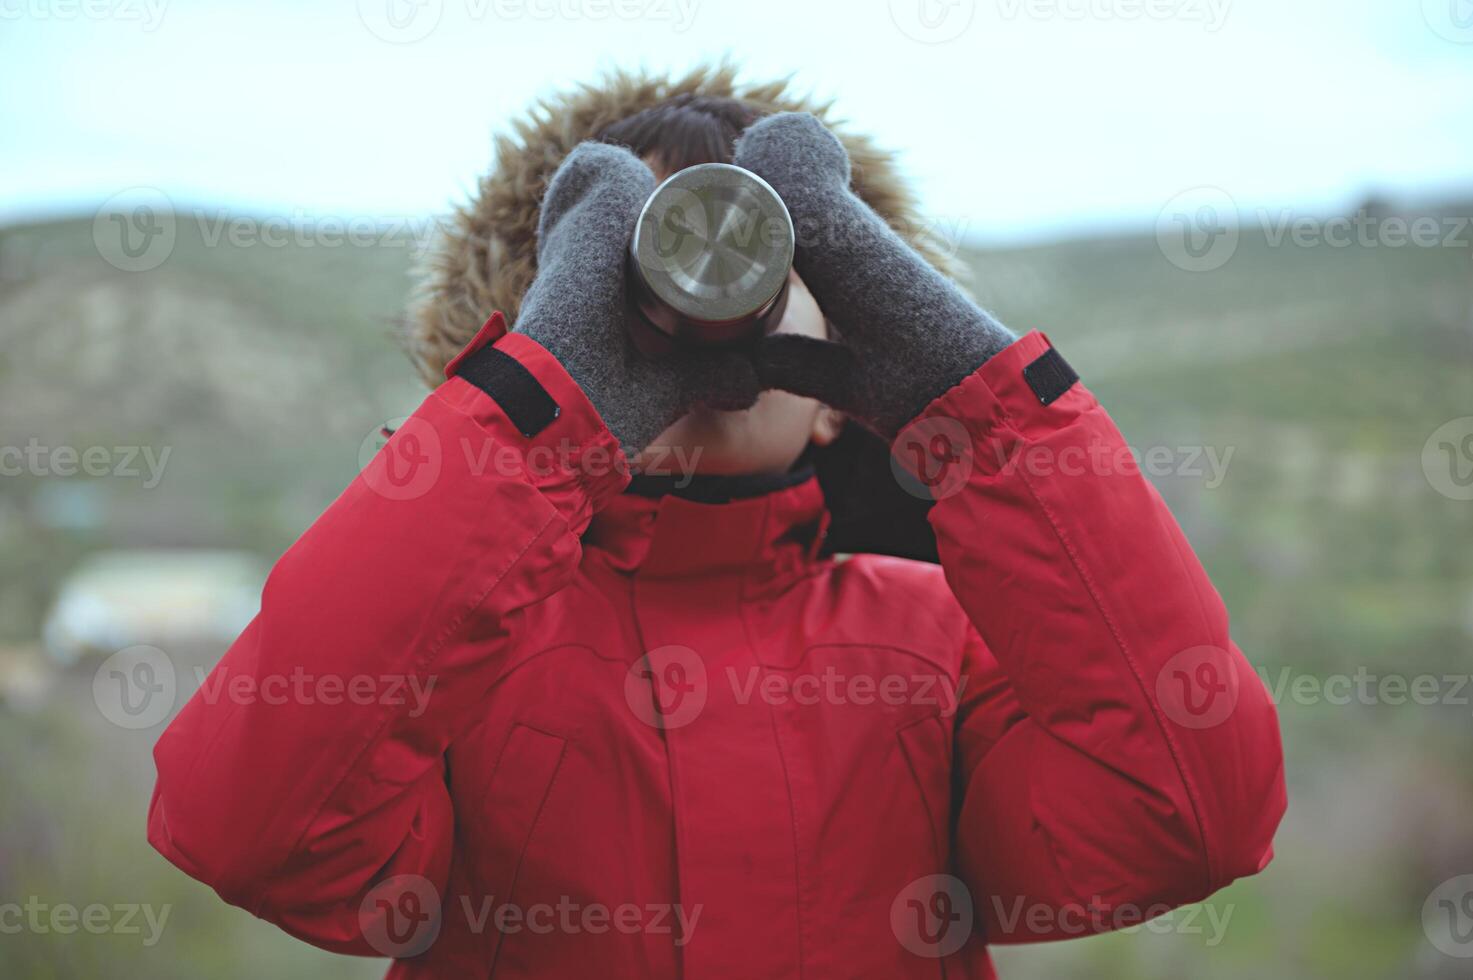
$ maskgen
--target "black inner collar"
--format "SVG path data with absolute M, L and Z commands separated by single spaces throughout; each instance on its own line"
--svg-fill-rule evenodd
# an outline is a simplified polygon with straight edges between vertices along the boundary
M 779 474 L 727 475 L 656 475 L 634 474 L 626 492 L 642 497 L 655 498 L 669 495 L 699 503 L 720 504 L 760 496 L 801 484 L 812 478 L 815 473 L 813 466 L 805 463 Z

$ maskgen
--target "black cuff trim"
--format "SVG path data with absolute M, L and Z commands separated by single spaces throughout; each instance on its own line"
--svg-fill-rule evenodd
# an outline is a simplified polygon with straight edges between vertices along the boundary
M 488 346 L 470 355 L 457 374 L 482 390 L 493 399 L 521 434 L 529 438 L 536 436 L 560 415 L 560 407 L 530 371 L 512 356 L 493 346 Z
M 1023 376 L 1043 405 L 1048 405 L 1059 398 L 1079 380 L 1079 376 L 1055 348 L 1050 348 L 1023 369 Z

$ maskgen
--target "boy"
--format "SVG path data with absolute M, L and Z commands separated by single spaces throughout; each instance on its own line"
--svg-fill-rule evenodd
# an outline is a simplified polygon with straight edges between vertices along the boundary
M 991 977 L 988 943 L 1040 941 L 1135 924 L 1263 868 L 1285 802 L 1275 713 L 1229 636 L 1222 604 L 1157 494 L 1122 458 L 1124 443 L 1107 416 L 1042 334 L 1015 339 L 895 231 L 914 226 L 885 160 L 860 139 L 840 140 L 777 85 L 738 92 L 720 70 L 672 82 L 622 76 L 549 106 L 498 149 L 498 169 L 446 243 L 416 317 L 416 355 L 447 377 L 357 479 L 274 568 L 258 616 L 216 669 L 268 681 L 304 670 L 361 696 L 239 704 L 194 698 L 160 739 L 149 838 L 168 858 L 236 904 L 327 950 L 396 957 L 392 977 Z M 632 352 L 623 327 L 627 235 L 659 176 L 708 161 L 735 162 L 769 181 L 789 208 L 799 235 L 790 303 L 779 331 L 753 352 L 692 352 L 652 363 Z M 836 561 L 827 513 L 846 488 L 819 487 L 812 470 L 847 429 L 879 435 L 935 501 L 928 514 L 940 565 L 868 553 Z M 694 479 L 627 475 L 673 458 L 695 461 Z M 430 690 L 418 706 L 392 691 Z

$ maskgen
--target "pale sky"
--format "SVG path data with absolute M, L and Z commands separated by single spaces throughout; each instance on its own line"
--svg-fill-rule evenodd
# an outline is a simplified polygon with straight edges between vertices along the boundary
M 0 0 L 0 222 L 89 212 L 112 194 L 138 185 L 161 189 L 175 204 L 224 207 L 243 213 L 420 216 L 459 200 L 490 161 L 491 135 L 536 96 L 586 80 L 611 65 L 677 67 L 729 53 L 753 80 L 795 72 L 800 86 L 835 100 L 840 113 L 897 150 L 930 212 L 983 240 L 1024 240 L 1080 231 L 1151 227 L 1164 205 L 1183 190 L 1209 184 L 1226 190 L 1239 205 L 1325 214 L 1373 192 L 1413 201 L 1473 193 L 1473 0 L 750 0 L 239 0 Z

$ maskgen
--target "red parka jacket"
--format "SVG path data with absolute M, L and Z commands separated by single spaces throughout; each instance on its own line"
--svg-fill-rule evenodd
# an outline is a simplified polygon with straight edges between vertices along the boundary
M 936 453 L 934 524 L 942 566 L 876 556 L 816 558 L 825 506 L 812 480 L 722 504 L 621 494 L 628 481 L 612 438 L 583 394 L 546 350 L 516 333 L 497 340 L 505 368 L 485 390 L 456 375 L 440 386 L 273 569 L 257 616 L 158 741 L 149 840 L 170 860 L 238 905 L 329 951 L 397 957 L 391 977 L 814 978 L 991 977 L 986 944 L 1063 938 L 1137 923 L 1264 867 L 1285 802 L 1278 726 L 1266 692 L 1230 639 L 1225 608 L 1159 496 L 1134 467 L 1117 429 L 1082 383 L 1046 392 L 1060 375 L 1045 336 L 1028 334 L 928 407 L 916 443 Z

